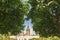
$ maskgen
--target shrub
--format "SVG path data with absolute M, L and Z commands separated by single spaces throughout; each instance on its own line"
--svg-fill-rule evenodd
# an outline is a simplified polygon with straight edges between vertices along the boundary
M 0 34 L 0 40 L 16 40 L 8 37 L 10 36 L 8 36 L 4 34 L 2 34 L 4 35 Z
M 45 38 L 46 37 L 34 38 L 30 40 L 60 40 L 60 37 L 55 36 L 51 37 L 53 36 L 49 37 Z

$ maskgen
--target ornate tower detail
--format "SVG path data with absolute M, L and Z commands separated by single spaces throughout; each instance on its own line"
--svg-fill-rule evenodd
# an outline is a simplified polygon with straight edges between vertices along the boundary
M 26 30 L 26 35 L 29 36 L 30 36 L 30 30 L 29 25 Z

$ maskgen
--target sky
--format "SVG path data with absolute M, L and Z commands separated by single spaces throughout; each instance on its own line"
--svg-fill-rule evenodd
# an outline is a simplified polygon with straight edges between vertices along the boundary
M 25 20 L 24 23 L 24 33 L 26 33 L 26 29 L 29 25 L 30 31 L 31 36 L 32 35 L 36 33 L 33 31 L 33 27 L 31 26 L 33 26 L 32 21 L 30 18 L 29 20 Z M 27 18 L 27 16 L 24 16 L 24 18 Z
M 27 1 L 29 0 L 23 0 L 23 2 Z
M 32 20 L 30 18 L 29 20 L 25 20 L 24 23 L 24 33 L 26 33 L 26 29 L 29 25 L 30 31 L 30 33 L 31 35 L 35 34 L 35 31 L 33 31 L 33 27 Z M 21 0 L 24 2 L 29 1 L 27 0 Z M 25 16 L 24 14 L 24 18 L 27 18 L 26 14 Z M 30 8 L 31 10 L 31 5 Z

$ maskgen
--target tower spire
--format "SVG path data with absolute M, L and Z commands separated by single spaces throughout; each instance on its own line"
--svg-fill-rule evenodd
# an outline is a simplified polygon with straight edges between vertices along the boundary
M 29 21 L 27 27 L 28 29 L 29 27 Z
M 29 22 L 28 23 L 26 31 L 26 35 L 29 36 L 30 34 Z

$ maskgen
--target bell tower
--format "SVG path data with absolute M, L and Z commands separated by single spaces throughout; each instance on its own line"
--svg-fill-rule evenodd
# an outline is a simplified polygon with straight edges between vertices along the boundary
M 29 25 L 26 30 L 26 35 L 29 36 L 30 36 L 30 30 Z

